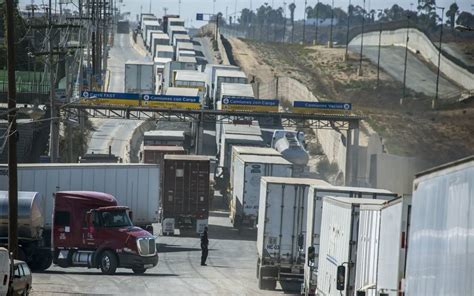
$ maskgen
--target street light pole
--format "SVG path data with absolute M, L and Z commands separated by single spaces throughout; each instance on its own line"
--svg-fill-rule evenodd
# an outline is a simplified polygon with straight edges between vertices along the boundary
M 319 18 L 319 0 L 318 0 L 316 5 L 315 20 L 315 38 L 314 40 L 315 46 L 318 42 L 318 34 Z
M 366 1 L 364 0 L 363 3 L 364 3 L 363 6 L 362 24 L 361 42 L 360 51 L 360 59 L 358 75 L 361 76 L 362 76 L 362 67 L 363 49 L 364 32 L 365 16 L 365 5 Z
M 12 0 L 5 0 L 6 16 L 7 57 L 8 85 L 8 125 L 9 127 L 6 134 L 8 139 L 8 177 L 9 181 L 8 192 L 8 250 L 12 253 L 14 258 L 18 258 L 18 239 L 17 235 L 18 211 L 17 169 L 16 145 L 17 141 L 16 110 L 16 88 L 15 65 L 15 53 L 14 10 L 16 1 Z
M 351 0 L 349 0 L 348 11 L 347 24 L 346 41 L 345 57 L 344 57 L 346 61 L 348 60 L 348 56 L 349 38 L 350 21 L 351 13 L 352 13 L 351 6 Z
M 303 27 L 303 44 L 305 44 L 305 39 L 306 41 L 305 35 L 306 31 L 305 33 L 306 25 L 306 14 L 307 0 L 305 0 L 304 9 Z
M 376 84 L 377 89 L 379 88 L 380 78 L 380 64 L 381 48 L 382 30 L 382 23 L 379 18 L 380 25 L 379 30 L 378 51 L 378 55 L 377 66 L 377 86 Z M 381 11 L 380 9 L 379 11 Z
M 441 14 L 441 25 L 440 36 L 438 54 L 438 58 L 436 86 L 436 92 L 434 100 L 432 102 L 432 109 L 436 109 L 437 108 L 439 92 L 439 88 L 440 70 L 440 63 L 442 47 L 443 28 L 444 12 L 445 7 L 438 7 L 436 8 L 441 9 L 442 13 Z
M 333 28 L 334 12 L 334 0 L 332 0 L 331 11 L 331 20 L 330 29 L 329 46 L 327 47 L 332 48 L 333 46 Z
M 400 105 L 403 105 L 404 100 L 406 96 L 406 81 L 407 67 L 408 51 L 409 33 L 410 24 L 409 20 L 409 15 L 407 15 L 407 32 L 405 50 L 404 68 L 403 83 L 403 90 L 402 97 L 400 100 Z

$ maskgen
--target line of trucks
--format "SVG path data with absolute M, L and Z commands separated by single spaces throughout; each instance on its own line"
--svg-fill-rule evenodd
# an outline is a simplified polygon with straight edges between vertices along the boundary
M 246 75 L 238 66 L 207 63 L 199 43 L 189 35 L 183 19 L 176 15 L 167 15 L 159 19 L 154 14 L 144 13 L 140 17 L 138 31 L 141 35 L 145 47 L 154 62 L 146 62 L 128 61 L 125 65 L 125 92 L 130 93 L 150 94 L 180 96 L 192 96 L 199 97 L 201 108 L 206 109 L 217 109 L 222 108 L 220 103 L 226 98 L 248 98 L 255 99 L 254 91 Z

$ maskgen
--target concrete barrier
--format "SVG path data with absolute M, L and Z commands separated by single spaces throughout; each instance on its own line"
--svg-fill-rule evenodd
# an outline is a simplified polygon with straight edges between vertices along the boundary
M 438 61 L 438 54 L 439 52 L 437 48 L 426 35 L 417 29 L 410 28 L 408 33 L 409 37 L 408 47 L 410 51 L 421 54 L 425 59 L 437 67 Z M 474 74 L 456 64 L 445 56 L 441 54 L 440 67 L 440 71 L 450 79 L 454 81 L 467 90 L 474 90 Z M 381 46 L 396 46 L 405 47 L 407 35 L 407 28 L 390 31 L 382 31 Z M 379 32 L 369 32 L 364 34 L 363 39 L 363 46 L 378 46 L 379 42 Z M 361 40 L 361 35 L 358 35 L 350 41 L 349 46 L 360 46 Z

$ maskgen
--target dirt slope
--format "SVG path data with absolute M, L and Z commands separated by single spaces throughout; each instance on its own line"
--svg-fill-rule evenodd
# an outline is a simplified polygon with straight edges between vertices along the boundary
M 434 165 L 474 154 L 474 109 L 472 105 L 462 104 L 443 106 L 437 111 L 431 111 L 431 98 L 408 90 L 404 104 L 400 107 L 403 85 L 381 70 L 380 77 L 380 85 L 377 89 L 377 67 L 364 59 L 362 64 L 363 76 L 358 76 L 359 60 L 358 55 L 350 55 L 348 61 L 344 61 L 345 48 L 328 49 L 320 46 L 308 46 L 273 43 L 261 43 L 247 40 L 231 39 L 235 59 L 248 75 L 255 75 L 262 84 L 271 81 L 276 76 L 289 76 L 305 84 L 319 99 L 327 101 L 341 101 L 353 103 L 355 112 L 366 116 L 369 123 L 383 138 L 387 151 L 394 154 L 408 156 L 416 156 Z

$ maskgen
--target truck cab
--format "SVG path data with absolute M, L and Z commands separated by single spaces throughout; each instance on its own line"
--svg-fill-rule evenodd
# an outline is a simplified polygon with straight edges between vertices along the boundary
M 128 207 L 118 206 L 115 198 L 107 193 L 80 191 L 70 191 L 68 192 L 56 192 L 54 198 L 52 248 L 53 252 L 53 262 L 62 268 L 74 267 L 100 268 L 104 274 L 114 274 L 117 268 L 130 268 L 135 273 L 140 274 L 157 265 L 158 259 L 156 248 L 155 237 L 148 232 L 138 227 L 133 226 L 131 217 L 132 213 Z

